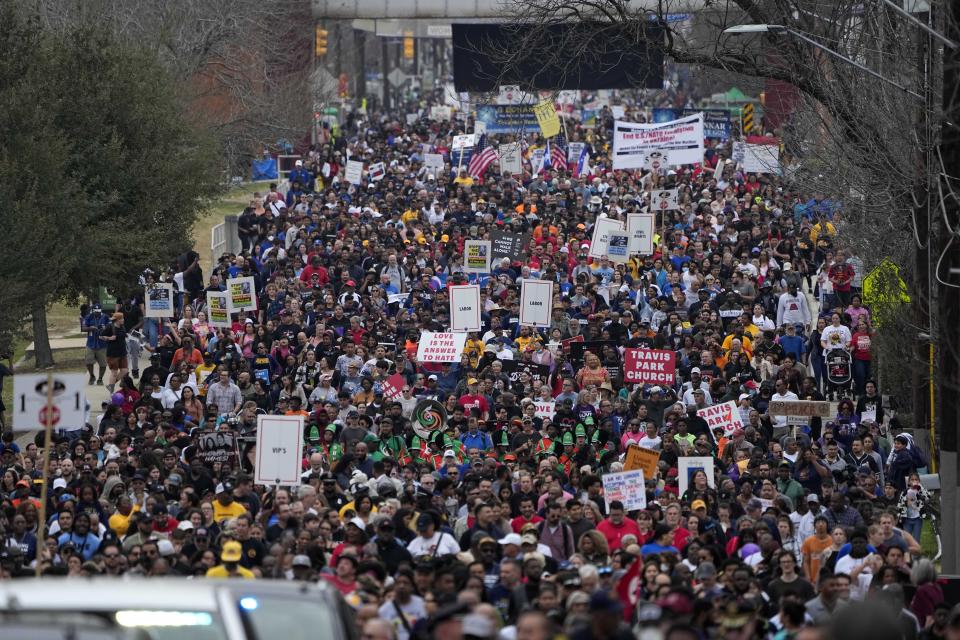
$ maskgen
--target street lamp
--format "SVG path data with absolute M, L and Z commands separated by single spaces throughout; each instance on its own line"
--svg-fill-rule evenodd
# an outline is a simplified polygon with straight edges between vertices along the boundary
M 723 33 L 733 35 L 744 34 L 767 33 L 775 35 L 789 34 L 837 58 L 922 101 L 924 100 L 923 96 L 889 79 L 877 72 L 836 51 L 835 51 L 812 39 L 802 33 L 783 25 L 767 24 L 746 24 L 744 25 L 736 25 L 725 29 Z

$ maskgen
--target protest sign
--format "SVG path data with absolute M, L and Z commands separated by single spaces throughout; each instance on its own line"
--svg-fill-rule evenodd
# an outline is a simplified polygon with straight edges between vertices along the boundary
M 226 464 L 238 455 L 236 436 L 235 432 L 223 431 L 207 431 L 199 434 L 196 441 L 196 455 L 206 464 L 212 464 L 217 463 Z
M 718 139 L 725 142 L 730 138 L 732 131 L 732 124 L 729 112 L 723 109 L 706 109 L 702 110 L 692 109 L 653 108 L 653 122 L 657 123 L 669 121 L 693 115 L 702 112 L 704 117 L 704 137 L 708 139 Z
M 258 307 L 257 303 L 255 286 L 255 282 L 252 276 L 227 279 L 227 288 L 229 307 L 230 313 L 244 312 L 250 310 L 256 311 Z
M 533 108 L 536 119 L 544 138 L 550 138 L 559 134 L 561 130 L 561 124 L 552 99 L 548 99 L 538 103 Z
M 656 190 L 651 196 L 651 210 L 664 211 L 675 210 L 680 208 L 679 203 L 679 189 L 669 189 L 667 190 Z
M 502 362 L 503 370 L 508 376 L 511 384 L 518 382 L 521 378 L 521 374 L 526 373 L 534 381 L 538 380 L 542 382 L 546 381 L 549 375 L 549 366 L 534 363 L 515 360 L 505 360 L 500 362 Z
M 384 396 L 384 400 L 391 401 L 401 397 L 403 388 L 406 383 L 406 381 L 402 374 L 396 373 L 386 379 L 381 384 Z
M 742 162 L 744 171 L 748 173 L 762 173 L 780 174 L 779 149 L 779 145 L 775 143 L 771 144 L 748 144 L 744 144 L 743 151 L 744 153 Z
M 258 415 L 257 420 L 257 434 L 254 475 L 254 484 L 276 486 L 280 485 L 297 486 L 301 484 L 301 470 L 303 438 L 304 415 Z
M 643 471 L 644 478 L 656 478 L 658 471 L 658 465 L 660 457 L 660 452 L 635 445 L 629 445 L 626 452 L 623 464 L 624 471 L 629 471 L 639 469 Z
M 170 283 L 156 283 L 145 287 L 145 316 L 153 318 L 171 318 L 174 314 L 174 306 L 173 285 Z
M 455 135 L 452 140 L 451 149 L 456 150 L 461 150 L 475 145 L 475 134 L 462 134 L 460 135 Z
M 669 350 L 660 350 L 629 348 L 624 351 L 624 381 L 630 383 L 673 386 L 675 380 L 675 367 L 676 353 Z
M 679 457 L 677 461 L 678 473 L 678 487 L 681 498 L 692 483 L 692 477 L 695 472 L 699 470 L 703 470 L 707 477 L 708 486 L 715 489 L 714 459 L 710 456 L 692 456 L 688 457 Z
M 829 418 L 833 417 L 829 402 L 823 401 L 807 401 L 799 400 L 797 401 L 771 401 L 768 406 L 768 414 L 778 416 L 795 416 Z
M 506 172 L 512 174 L 519 174 L 523 172 L 522 163 L 522 151 L 520 143 L 507 143 L 499 145 L 498 150 L 499 165 L 501 174 Z
M 567 160 L 569 165 L 574 166 L 578 163 L 582 153 L 586 147 L 586 143 L 582 142 L 570 142 L 568 146 Z
M 716 428 L 722 427 L 724 437 L 730 437 L 735 430 L 743 428 L 743 422 L 735 401 L 732 400 L 725 403 L 703 408 L 697 411 L 697 415 L 705 420 L 712 436 Z
M 519 321 L 521 325 L 525 325 L 537 327 L 551 327 L 553 295 L 553 284 L 548 281 L 540 281 L 525 279 L 521 282 L 520 313 Z
M 386 172 L 386 168 L 384 162 L 378 162 L 370 165 L 368 169 L 368 175 L 372 181 L 378 181 L 382 180 L 385 176 Z
M 467 334 L 462 332 L 457 333 L 447 332 L 442 333 L 425 331 L 421 333 L 417 354 L 418 363 L 428 363 L 459 362 L 464 349 Z
M 424 155 L 424 166 L 428 172 L 432 172 L 435 176 L 443 173 L 445 166 L 444 158 L 442 154 L 428 153 Z
M 589 251 L 590 256 L 596 258 L 606 257 L 608 247 L 609 237 L 611 233 L 623 233 L 623 222 L 610 218 L 603 217 L 596 220 L 594 227 L 592 239 Z
M 208 325 L 215 327 L 222 327 L 227 328 L 231 327 L 231 321 L 229 305 L 229 297 L 226 292 L 211 291 L 207 291 L 207 309 Z
M 627 214 L 627 230 L 630 240 L 628 249 L 631 254 L 637 254 L 643 256 L 651 255 L 654 250 L 653 241 L 655 222 L 655 214 Z
M 703 118 L 701 114 L 662 123 L 640 124 L 615 120 L 613 147 L 613 170 L 642 168 L 646 157 L 651 151 L 659 151 L 668 155 L 670 165 L 692 164 L 702 162 L 704 151 Z
M 603 474 L 602 481 L 606 507 L 609 511 L 611 502 L 618 501 L 622 503 L 625 511 L 641 510 L 646 508 L 646 492 L 644 480 L 644 474 L 641 469 L 620 472 Z
M 507 134 L 520 135 L 537 131 L 539 127 L 532 105 L 518 104 L 511 105 L 479 105 L 476 110 L 475 122 L 485 124 L 487 134 Z
M 552 420 L 555 413 L 555 401 L 534 401 L 535 411 L 535 417 L 542 418 L 548 418 Z
M 450 121 L 452 114 L 451 106 L 438 106 L 431 106 L 430 119 L 437 121 Z
M 645 170 L 664 175 L 669 167 L 669 157 L 667 153 L 659 150 L 655 150 L 647 154 L 644 158 L 644 163 L 643 167 Z
M 365 164 L 361 161 L 348 160 L 345 173 L 345 180 L 349 183 L 356 185 L 361 184 L 364 165 Z
M 41 436 L 47 425 L 58 430 L 75 431 L 82 429 L 87 421 L 88 404 L 85 394 L 85 381 L 81 373 L 66 373 L 46 374 L 19 373 L 13 377 L 13 431 L 31 431 L 40 428 Z
M 524 248 L 528 244 L 530 237 L 530 233 L 518 234 L 505 231 L 495 230 L 490 232 L 490 236 L 492 245 L 491 256 L 493 262 L 493 266 L 496 267 L 498 262 L 506 257 L 511 261 L 522 261 L 525 256 Z
M 592 341 L 573 341 L 569 343 L 570 363 L 578 370 L 584 366 L 584 355 L 588 351 L 598 356 L 603 360 L 605 350 L 609 352 L 610 348 L 619 355 L 616 342 L 611 340 L 596 340 Z
M 615 232 L 609 234 L 607 246 L 607 256 L 610 261 L 615 263 L 624 264 L 629 260 L 629 244 L 630 236 L 626 233 Z
M 479 285 L 454 285 L 449 288 L 449 298 L 451 330 L 457 332 L 479 331 L 481 327 L 481 314 L 480 289 Z
M 464 244 L 464 271 L 469 274 L 486 274 L 491 272 L 491 263 L 492 249 L 491 242 L 482 240 L 466 240 Z

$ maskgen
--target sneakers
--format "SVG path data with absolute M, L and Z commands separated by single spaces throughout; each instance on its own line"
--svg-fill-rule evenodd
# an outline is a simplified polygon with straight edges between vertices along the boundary
M 137 379 L 139 378 L 139 371 L 135 370 L 132 373 L 132 378 L 136 380 Z
M 88 385 L 91 386 L 96 384 L 96 379 L 92 376 L 90 376 L 88 381 Z

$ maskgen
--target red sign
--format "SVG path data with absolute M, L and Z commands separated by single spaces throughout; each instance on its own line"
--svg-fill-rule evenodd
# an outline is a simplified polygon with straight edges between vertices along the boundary
M 562 351 L 567 354 L 569 354 L 571 349 L 570 345 L 575 342 L 584 342 L 584 335 L 578 335 L 578 336 L 562 340 L 561 343 Z
M 675 352 L 667 350 L 635 349 L 626 349 L 624 356 L 624 378 L 626 382 L 633 383 L 663 385 L 672 386 L 675 381 L 675 362 L 676 356 Z
M 385 401 L 391 401 L 401 396 L 402 390 L 406 383 L 405 377 L 398 373 L 389 377 L 382 383 L 382 387 Z
M 49 426 L 54 427 L 60 422 L 60 411 L 56 406 L 52 406 L 50 411 Z M 47 407 L 40 408 L 39 415 L 40 423 L 46 426 L 48 419 L 47 415 L 48 411 Z

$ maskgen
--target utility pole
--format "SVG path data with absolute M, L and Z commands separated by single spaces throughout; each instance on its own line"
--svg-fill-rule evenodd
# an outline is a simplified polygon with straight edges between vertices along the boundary
M 356 49 L 356 59 L 355 76 L 356 80 L 355 95 L 359 105 L 361 100 L 366 98 L 366 33 L 360 29 L 353 29 L 355 47 Z
M 387 38 L 381 36 L 380 40 L 381 46 L 381 69 L 382 91 L 382 110 L 385 111 L 390 108 L 390 94 L 389 81 L 387 77 L 390 71 L 390 45 Z

